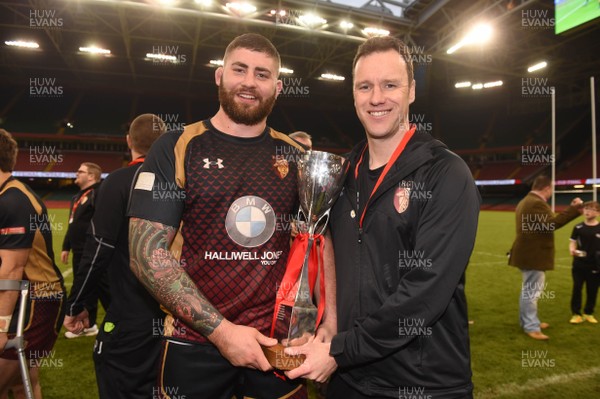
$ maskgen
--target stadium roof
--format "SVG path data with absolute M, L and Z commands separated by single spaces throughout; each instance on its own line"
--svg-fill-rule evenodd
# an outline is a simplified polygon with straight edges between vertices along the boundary
M 191 0 L 172 0 L 170 6 L 159 0 L 29 0 L 4 0 L 0 6 L 0 81 L 4 89 L 0 109 L 0 119 L 11 113 L 12 106 L 28 95 L 35 78 L 51 78 L 67 90 L 86 92 L 136 93 L 140 96 L 169 94 L 194 99 L 215 93 L 212 61 L 220 58 L 227 43 L 234 37 L 247 31 L 258 32 L 270 38 L 281 52 L 284 66 L 294 71 L 292 75 L 286 75 L 289 84 L 310 86 L 310 102 L 326 108 L 336 103 L 340 96 L 350 96 L 351 64 L 356 48 L 367 37 L 363 29 L 370 27 L 386 30 L 405 41 L 413 50 L 415 57 L 418 99 L 452 100 L 459 95 L 453 85 L 460 80 L 485 81 L 504 80 L 504 100 L 520 102 L 522 80 L 531 77 L 525 70 L 531 63 L 545 58 L 550 66 L 542 74 L 548 85 L 560 87 L 563 96 L 568 96 L 573 104 L 589 100 L 588 77 L 599 71 L 600 40 L 596 40 L 600 24 L 596 23 L 557 37 L 553 31 L 554 5 L 548 1 L 518 0 L 343 0 L 321 1 L 282 0 L 277 2 L 251 1 L 256 9 L 247 13 L 242 9 L 227 5 L 226 1 L 208 3 Z M 494 37 L 487 46 L 465 48 L 450 56 L 446 52 L 475 22 L 488 21 L 494 29 Z M 6 45 L 8 40 L 29 40 L 40 44 L 38 49 L 24 49 Z M 92 55 L 80 49 L 95 46 L 110 50 L 110 55 Z M 344 82 L 323 82 L 320 76 L 324 73 L 346 76 Z M 311 12 L 326 22 L 301 22 L 300 16 Z M 285 101 L 301 103 L 308 97 L 291 95 Z M 151 54 L 167 55 L 175 62 L 154 58 Z M 340 28 L 342 19 L 353 23 L 352 27 Z M 71 106 L 78 106 L 75 98 Z

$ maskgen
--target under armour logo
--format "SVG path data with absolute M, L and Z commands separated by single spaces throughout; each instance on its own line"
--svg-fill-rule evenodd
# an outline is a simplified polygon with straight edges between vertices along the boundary
M 204 167 L 205 169 L 209 169 L 212 166 L 216 166 L 220 169 L 224 168 L 223 161 L 222 159 L 218 158 L 217 157 L 217 161 L 210 161 L 209 158 L 205 158 L 203 159 L 204 163 Z

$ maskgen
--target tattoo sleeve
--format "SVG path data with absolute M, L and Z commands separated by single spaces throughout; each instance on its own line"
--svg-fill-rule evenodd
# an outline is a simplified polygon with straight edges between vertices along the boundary
M 223 319 L 222 315 L 207 299 L 198 288 L 169 249 L 177 231 L 175 228 L 158 223 L 136 218 L 131 218 L 129 228 L 130 267 L 138 279 L 158 302 L 166 308 L 175 316 L 197 331 L 206 336 L 210 335 Z

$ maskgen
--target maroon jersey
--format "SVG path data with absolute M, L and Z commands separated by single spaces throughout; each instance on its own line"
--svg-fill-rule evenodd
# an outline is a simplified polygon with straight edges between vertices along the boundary
M 260 136 L 252 138 L 239 138 L 218 131 L 207 120 L 187 126 L 184 131 L 170 132 L 160 137 L 152 147 L 137 179 L 132 199 L 130 216 L 153 221 L 180 228 L 171 250 L 179 259 L 180 263 L 209 301 L 231 322 L 254 327 L 266 335 L 270 332 L 276 293 L 284 273 L 290 243 L 291 219 L 298 203 L 296 161 L 303 149 L 286 135 L 267 128 Z M 165 335 L 186 341 L 206 342 L 205 338 L 169 315 L 165 323 Z

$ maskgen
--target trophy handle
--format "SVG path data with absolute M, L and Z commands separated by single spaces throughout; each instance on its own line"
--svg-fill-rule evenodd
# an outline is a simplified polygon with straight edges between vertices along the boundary
M 300 206 L 297 213 L 297 221 L 304 220 L 307 218 L 303 211 L 301 206 Z M 303 218 L 305 219 L 301 219 L 301 216 L 305 217 Z
M 320 231 L 318 232 L 315 231 L 315 234 L 321 234 L 321 235 L 325 232 L 329 219 L 330 209 L 329 209 L 316 221 L 315 226 L 318 226 L 321 221 L 325 218 L 326 218 L 324 223 L 323 223 Z

